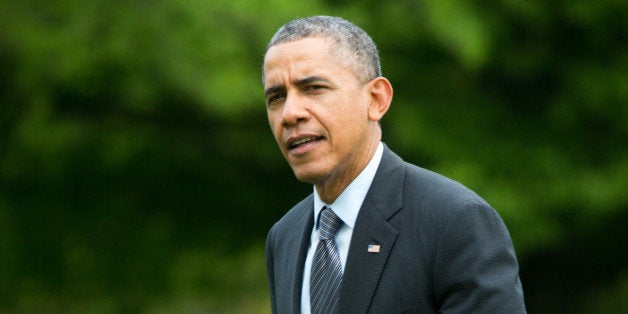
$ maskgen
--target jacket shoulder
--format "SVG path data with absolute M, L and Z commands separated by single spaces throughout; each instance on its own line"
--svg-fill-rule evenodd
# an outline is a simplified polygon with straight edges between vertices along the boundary
M 287 212 L 272 226 L 269 233 L 271 234 L 275 234 L 279 236 L 294 232 L 295 226 L 299 226 L 299 221 L 307 220 L 307 215 L 312 213 L 313 199 L 313 195 L 311 194 L 305 198 L 295 205 Z
M 406 172 L 404 186 L 407 196 L 411 198 L 420 198 L 421 202 L 437 203 L 456 207 L 461 204 L 470 202 L 487 204 L 478 194 L 459 182 L 432 171 L 419 167 L 409 163 L 404 163 Z

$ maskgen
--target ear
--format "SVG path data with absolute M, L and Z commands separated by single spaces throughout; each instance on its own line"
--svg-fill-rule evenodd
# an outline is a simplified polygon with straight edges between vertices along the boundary
M 393 94 L 393 89 L 391 84 L 386 78 L 382 77 L 378 77 L 369 82 L 369 87 L 370 91 L 371 99 L 368 110 L 368 116 L 370 120 L 374 121 L 378 121 L 382 119 L 382 118 L 389 108 L 392 100 Z

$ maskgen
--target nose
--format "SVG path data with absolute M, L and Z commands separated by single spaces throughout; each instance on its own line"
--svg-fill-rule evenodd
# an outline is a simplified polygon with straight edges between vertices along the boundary
M 304 97 L 300 97 L 297 93 L 293 93 L 287 95 L 283 108 L 282 119 L 284 126 L 292 126 L 306 121 L 310 118 L 309 107 L 307 101 Z

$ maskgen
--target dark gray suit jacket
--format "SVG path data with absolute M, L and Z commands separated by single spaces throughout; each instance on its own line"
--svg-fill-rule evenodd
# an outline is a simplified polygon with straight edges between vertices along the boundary
M 434 173 L 407 163 L 385 147 L 381 162 L 357 218 L 352 237 L 340 292 L 340 313 L 525 313 L 522 289 L 518 273 L 518 265 L 511 240 L 503 221 L 489 205 L 473 192 L 456 182 Z M 272 227 L 267 238 L 266 257 L 273 313 L 299 313 L 304 263 L 313 225 L 313 196 L 310 195 L 294 207 Z M 368 253 L 368 244 L 380 244 L 380 253 Z

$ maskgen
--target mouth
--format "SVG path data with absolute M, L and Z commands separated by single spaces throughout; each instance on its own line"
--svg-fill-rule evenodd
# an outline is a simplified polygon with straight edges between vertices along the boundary
M 321 140 L 322 138 L 323 137 L 311 136 L 305 136 L 307 137 L 303 137 L 288 141 L 288 143 L 287 147 L 291 150 L 307 144 L 310 143 Z

